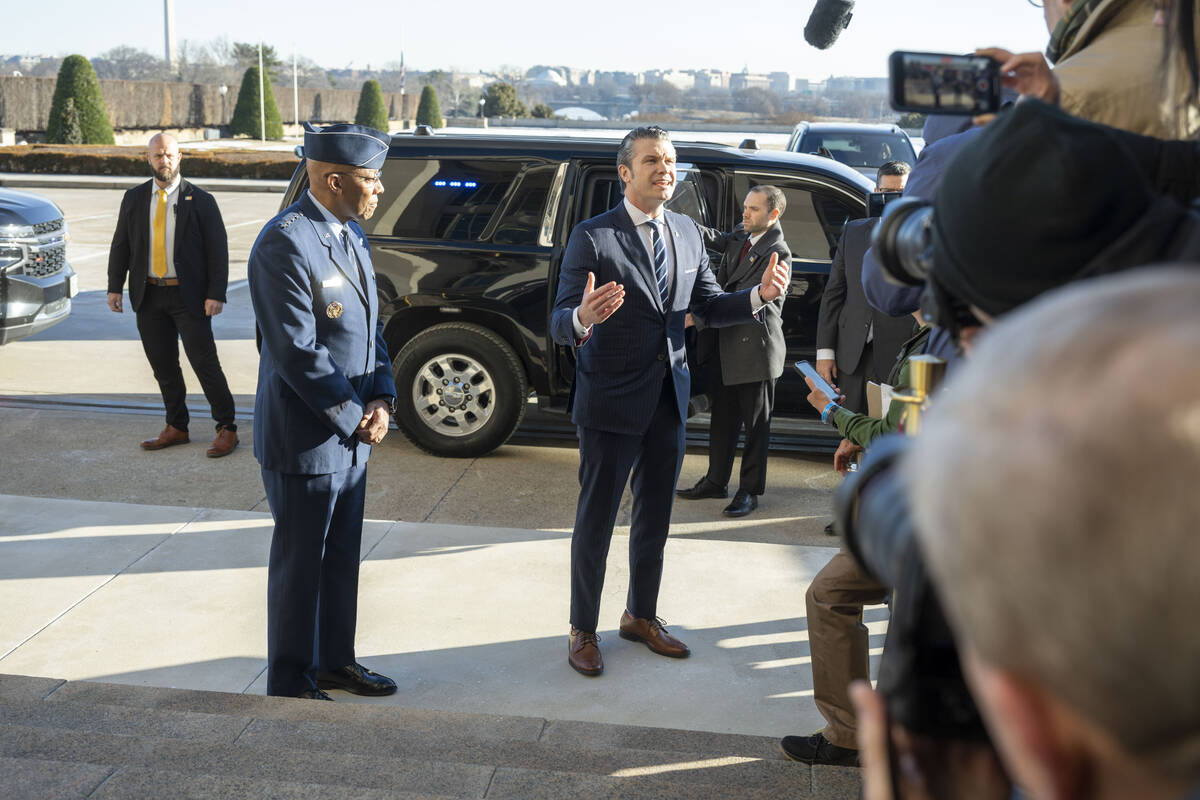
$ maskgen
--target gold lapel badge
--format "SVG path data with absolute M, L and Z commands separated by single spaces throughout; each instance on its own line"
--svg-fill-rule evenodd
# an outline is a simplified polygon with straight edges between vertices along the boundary
M 341 303 L 334 300 L 333 302 L 329 303 L 326 310 L 328 318 L 333 319 L 339 318 L 343 313 L 344 309 Z

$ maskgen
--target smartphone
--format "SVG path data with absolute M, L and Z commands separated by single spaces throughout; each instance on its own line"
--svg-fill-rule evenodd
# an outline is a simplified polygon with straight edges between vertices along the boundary
M 896 51 L 889 58 L 889 87 L 891 107 L 896 110 L 932 114 L 977 115 L 999 111 L 1001 103 L 1001 82 L 998 62 L 988 57 L 965 55 Z
M 890 191 L 892 192 L 873 192 L 868 195 L 868 207 L 867 216 L 870 218 L 881 217 L 885 208 L 886 204 L 902 196 L 902 192 Z
M 812 380 L 815 387 L 821 391 L 832 400 L 836 400 L 841 396 L 817 371 L 807 360 L 802 360 L 794 363 L 794 367 L 801 375 Z

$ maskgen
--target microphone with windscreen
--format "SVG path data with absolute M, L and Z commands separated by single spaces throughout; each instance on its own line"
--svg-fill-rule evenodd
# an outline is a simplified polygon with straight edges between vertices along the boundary
M 804 29 L 804 38 L 810 44 L 819 49 L 826 49 L 833 45 L 841 32 L 850 22 L 855 0 L 818 0 Z

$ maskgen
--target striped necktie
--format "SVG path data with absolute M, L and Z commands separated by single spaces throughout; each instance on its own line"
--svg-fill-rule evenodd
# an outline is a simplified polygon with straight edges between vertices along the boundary
M 163 279 L 167 273 L 166 240 L 167 200 L 167 194 L 165 190 L 159 189 L 153 225 L 152 270 L 155 276 Z
M 667 267 L 667 254 L 661 231 L 661 220 L 649 220 L 652 244 L 654 256 L 654 271 L 660 297 L 665 308 L 669 297 L 669 287 Z

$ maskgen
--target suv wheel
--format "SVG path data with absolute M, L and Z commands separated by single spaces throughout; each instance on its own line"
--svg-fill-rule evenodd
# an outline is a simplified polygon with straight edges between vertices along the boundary
M 434 326 L 415 335 L 399 352 L 392 363 L 397 393 L 397 424 L 411 442 L 431 454 L 449 457 L 475 457 L 487 454 L 507 441 L 524 417 L 528 391 L 521 362 L 506 341 L 485 327 L 465 323 L 448 323 Z

